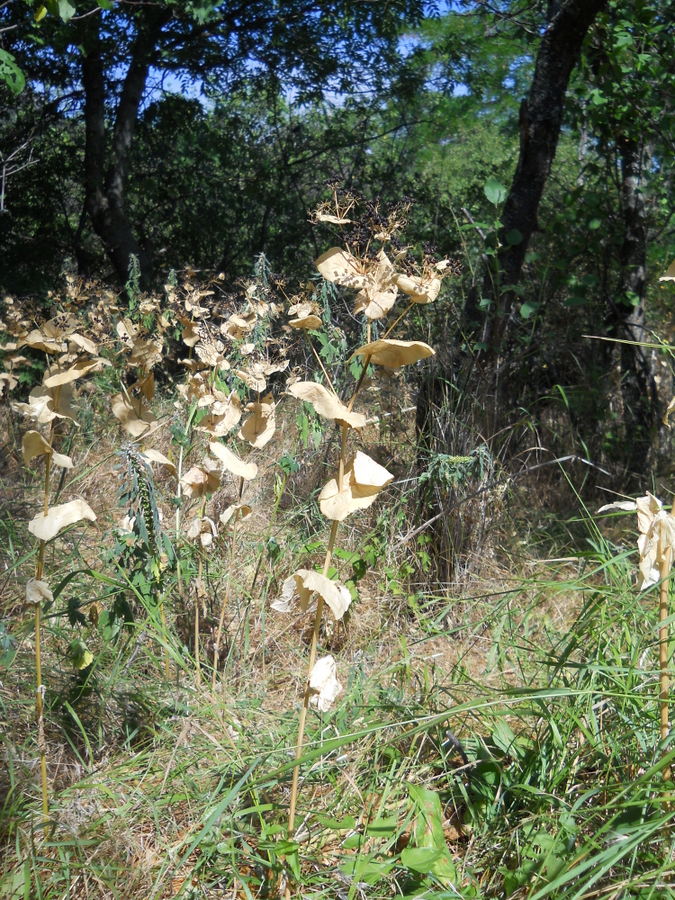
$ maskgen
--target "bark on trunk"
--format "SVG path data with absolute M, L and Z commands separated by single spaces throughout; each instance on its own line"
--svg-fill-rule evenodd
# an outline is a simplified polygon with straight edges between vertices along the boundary
M 590 27 L 599 13 L 607 4 L 607 0 L 569 0 L 549 6 L 549 20 L 538 51 L 534 76 L 527 100 L 522 101 L 520 115 L 520 152 L 517 167 L 502 215 L 501 248 L 498 257 L 497 279 L 489 278 L 487 288 L 492 290 L 495 300 L 484 337 L 489 357 L 498 356 L 503 344 L 508 319 L 513 307 L 515 295 L 512 289 L 519 282 L 526 252 L 532 235 L 538 228 L 538 207 L 556 152 L 562 121 L 565 97 L 571 72 L 578 62 L 583 42 Z
M 649 155 L 637 140 L 620 138 L 618 146 L 621 169 L 621 203 L 623 223 L 623 239 L 620 251 L 620 277 L 616 301 L 613 306 L 614 332 L 618 338 L 639 342 L 649 341 L 645 328 L 646 251 L 647 234 L 645 198 L 642 190 L 643 170 Z M 621 344 L 621 383 L 625 437 L 625 462 L 630 474 L 641 476 L 648 470 L 648 455 L 658 428 L 658 396 L 650 350 L 640 346 Z
M 143 282 L 148 284 L 151 274 L 151 261 L 137 240 L 126 210 L 126 185 L 129 168 L 129 154 L 148 73 L 162 28 L 169 18 L 169 10 L 147 8 L 138 13 L 136 36 L 131 47 L 131 59 L 116 112 L 109 153 L 106 129 L 106 95 L 104 67 L 98 21 L 88 22 L 85 41 L 86 51 L 82 63 L 82 74 L 85 98 L 85 203 L 95 231 L 101 240 L 117 276 L 123 284 L 128 280 L 131 255 L 138 257 Z

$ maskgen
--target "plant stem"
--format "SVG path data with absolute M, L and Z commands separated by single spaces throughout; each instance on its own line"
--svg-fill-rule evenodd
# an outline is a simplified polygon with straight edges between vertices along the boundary
M 220 645 L 223 631 L 225 614 L 230 600 L 230 593 L 234 555 L 234 551 L 236 543 L 238 516 L 233 525 L 232 534 L 230 540 L 227 571 L 228 575 L 225 593 L 221 608 L 214 646 L 213 661 L 212 684 L 212 688 L 215 692 L 218 669 L 220 653 Z M 238 497 L 238 501 L 241 502 L 243 491 L 244 479 L 240 478 Z
M 44 687 L 42 679 L 41 640 L 42 608 L 38 602 L 35 606 L 35 663 L 36 695 L 35 708 L 38 750 L 40 759 L 40 775 L 43 818 L 49 821 L 49 798 L 46 755 L 46 742 L 44 730 Z M 46 454 L 43 493 L 43 516 L 48 516 L 49 507 L 52 454 Z M 44 572 L 44 561 L 46 542 L 40 539 L 35 571 L 35 579 L 41 582 Z M 52 420 L 49 436 L 49 445 L 53 446 L 55 430 L 55 420 Z M 58 393 L 57 393 L 55 406 L 58 402 Z
M 325 602 L 319 595 L 316 609 L 310 647 L 310 652 L 307 671 L 308 671 L 303 699 L 303 704 L 299 715 L 298 730 L 295 752 L 295 759 L 297 764 L 302 755 L 305 727 L 311 693 L 309 681 L 312 670 L 316 661 L 318 641 Z M 291 840 L 294 829 L 299 781 L 299 763 L 293 769 L 288 821 L 288 839 Z M 331 563 L 339 523 L 333 520 L 330 532 L 322 574 L 326 575 Z
M 310 683 L 311 673 L 316 661 L 318 642 L 324 607 L 323 597 L 318 596 L 310 647 L 310 651 L 304 695 L 298 723 L 298 732 L 295 751 L 295 760 L 298 764 L 302 753 L 305 727 L 311 694 Z M 299 764 L 293 769 L 288 821 L 288 839 L 291 840 L 295 823 L 296 808 L 299 783 Z M 338 520 L 333 520 L 331 526 L 322 573 L 326 577 L 331 564 L 339 524 Z M 342 490 L 344 477 L 347 443 L 347 436 L 348 426 L 341 424 L 341 441 L 338 476 L 338 490 Z
M 670 547 L 661 552 L 660 576 L 659 623 L 659 654 L 660 674 L 659 678 L 660 690 L 660 734 L 661 742 L 665 743 L 669 735 L 670 730 L 669 715 L 669 696 L 670 690 L 669 667 L 669 626 L 668 622 L 669 604 L 669 593 L 672 564 L 672 547 Z M 672 776 L 670 764 L 664 768 L 663 776 L 665 781 L 670 781 Z

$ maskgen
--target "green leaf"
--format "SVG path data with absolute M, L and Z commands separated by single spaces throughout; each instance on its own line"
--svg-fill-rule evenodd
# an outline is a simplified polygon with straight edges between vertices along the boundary
M 539 308 L 540 304 L 536 302 L 532 301 L 526 301 L 521 304 L 519 312 L 522 319 L 530 319 L 535 315 Z
M 508 231 L 505 237 L 506 243 L 511 246 L 513 246 L 521 243 L 523 239 L 523 235 L 521 231 L 517 229 L 512 229 Z
M 94 656 L 81 639 L 76 639 L 71 642 L 69 649 L 69 656 L 76 669 L 81 670 L 87 668 L 94 661 Z
M 15 61 L 13 56 L 7 51 L 0 49 L 0 81 L 4 82 L 12 93 L 17 94 L 21 92 L 25 86 L 25 76 Z
M 61 20 L 68 23 L 75 13 L 77 8 L 68 0 L 58 0 L 58 9 Z
M 493 177 L 490 177 L 485 183 L 483 188 L 485 196 L 491 204 L 497 206 L 505 201 L 507 194 L 507 189 L 503 184 Z
M 431 847 L 408 847 L 401 852 L 401 864 L 407 868 L 422 874 L 432 874 L 434 866 L 443 855 L 443 850 Z

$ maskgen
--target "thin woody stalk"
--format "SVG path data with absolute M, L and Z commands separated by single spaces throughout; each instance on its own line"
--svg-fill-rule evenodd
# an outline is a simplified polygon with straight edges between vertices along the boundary
M 44 731 L 44 687 L 42 679 L 41 643 L 42 607 L 38 601 L 35 605 L 35 661 L 36 695 L 35 708 L 38 750 L 40 759 L 40 774 L 42 805 L 43 815 L 46 822 L 49 818 L 49 798 L 46 755 L 46 741 Z M 43 494 L 43 515 L 47 517 L 49 510 L 50 487 L 51 477 L 51 453 L 46 454 Z M 44 572 L 44 561 L 46 542 L 40 539 L 35 571 L 35 579 L 41 582 Z M 54 420 L 52 420 L 49 437 L 49 445 L 53 446 L 55 429 Z
M 226 612 L 229 605 L 233 566 L 234 554 L 236 543 L 238 521 L 238 517 L 235 517 L 230 541 L 227 567 L 228 575 L 225 593 L 222 603 L 215 640 L 213 656 L 212 688 L 215 692 L 220 654 L 220 648 Z M 244 479 L 240 477 L 238 496 L 239 503 L 243 495 Z
M 194 622 L 194 638 L 195 674 L 197 686 L 201 684 L 200 638 L 200 606 L 202 597 L 203 585 L 203 555 L 201 551 L 199 553 L 198 572 L 195 593 Z M 204 519 L 206 504 L 206 500 L 204 499 L 201 510 L 200 519 Z
M 661 742 L 665 743 L 670 733 L 669 708 L 670 680 L 669 675 L 669 626 L 668 622 L 670 581 L 672 566 L 672 549 L 670 546 L 659 554 L 661 559 L 660 570 L 659 623 L 659 659 L 660 673 L 659 678 L 660 692 L 660 732 Z M 668 764 L 664 769 L 663 776 L 665 781 L 670 781 L 672 776 L 671 768 Z
M 310 682 L 310 677 L 316 661 L 318 641 L 325 602 L 319 595 L 317 603 L 312 633 L 304 696 L 298 724 L 298 732 L 295 751 L 296 765 L 293 769 L 288 821 L 288 838 L 292 839 L 295 822 L 297 799 L 299 784 L 299 761 L 302 755 L 307 714 L 311 695 Z M 334 520 L 331 526 L 322 573 L 326 577 L 331 564 L 338 530 L 339 522 Z M 347 442 L 347 425 L 342 424 L 338 479 L 339 491 L 343 488 Z

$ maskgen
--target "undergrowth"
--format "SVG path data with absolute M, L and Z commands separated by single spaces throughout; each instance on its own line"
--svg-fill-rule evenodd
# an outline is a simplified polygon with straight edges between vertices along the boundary
M 675 752 L 659 706 L 660 637 L 655 597 L 663 586 L 634 588 L 635 553 L 629 543 L 611 541 L 584 510 L 568 543 L 554 559 L 541 560 L 518 543 L 518 570 L 507 570 L 493 551 L 475 577 L 453 582 L 435 579 L 430 532 L 414 520 L 420 495 L 433 495 L 443 511 L 464 481 L 481 485 L 481 529 L 497 530 L 496 504 L 509 503 L 504 481 L 486 449 L 418 459 L 406 404 L 407 380 L 376 369 L 388 352 L 431 355 L 426 343 L 388 339 L 378 310 L 401 291 L 421 305 L 436 298 L 444 266 L 396 253 L 396 267 L 357 228 L 346 251 L 334 248 L 318 262 L 328 279 L 292 288 L 275 280 L 262 259 L 236 302 L 209 285 L 171 279 L 162 301 L 141 295 L 130 278 L 127 301 L 75 288 L 52 319 L 36 328 L 13 304 L 4 316 L 15 345 L 5 344 L 5 386 L 19 398 L 3 408 L 8 456 L 2 513 L 4 560 L 0 656 L 2 734 L 0 898 L 338 897 L 343 898 L 664 898 L 675 891 L 671 767 Z M 339 312 L 343 292 L 356 289 L 365 320 L 355 331 Z M 318 648 L 330 661 L 331 679 L 311 685 Z M 318 211 L 319 221 L 349 218 L 339 206 Z M 36 716 L 35 651 L 41 653 Z M 351 407 L 368 404 L 368 421 Z M 336 438 L 325 418 L 341 422 Z M 41 788 L 41 756 L 49 777 Z

